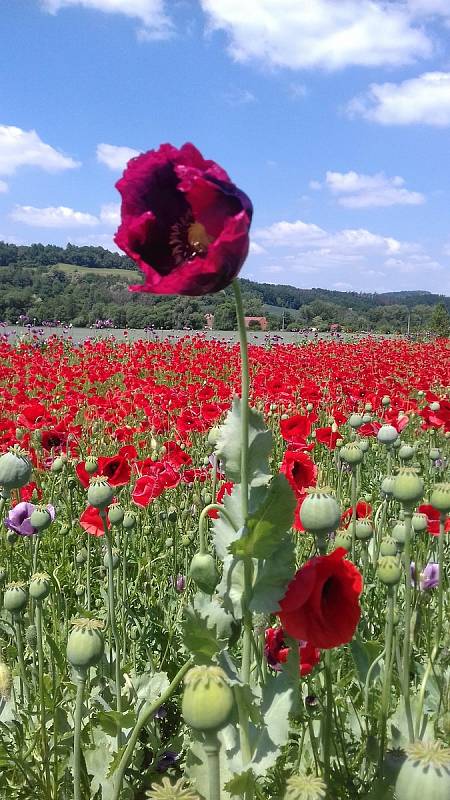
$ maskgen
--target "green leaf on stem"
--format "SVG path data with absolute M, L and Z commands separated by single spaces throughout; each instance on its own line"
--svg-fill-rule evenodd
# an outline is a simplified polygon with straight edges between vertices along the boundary
M 359 637 L 355 637 L 349 645 L 360 683 L 364 685 L 366 681 L 369 670 L 373 662 L 381 652 L 381 646 L 375 642 L 363 642 Z M 380 668 L 378 663 L 371 672 L 371 683 L 377 678 L 380 672 Z
M 292 536 L 288 534 L 278 541 L 277 549 L 269 558 L 258 563 L 250 604 L 250 611 L 257 613 L 273 613 L 279 610 L 279 602 L 285 594 L 287 586 L 295 572 L 295 548 Z
M 231 626 L 232 618 L 226 611 L 215 603 L 211 602 L 200 610 L 193 607 L 186 608 L 183 626 L 183 638 L 185 646 L 194 657 L 197 663 L 209 664 L 214 656 L 227 645 L 231 632 Z
M 268 769 L 274 765 L 280 753 L 281 748 L 287 743 L 290 729 L 289 715 L 293 708 L 294 694 L 294 687 L 289 675 L 283 672 L 269 676 L 262 690 L 262 696 L 261 711 L 264 722 L 263 726 L 258 732 L 253 746 L 254 754 L 251 765 L 256 775 L 260 776 L 265 775 Z
M 275 475 L 271 482 L 269 489 L 262 504 L 248 517 L 245 534 L 230 544 L 229 549 L 234 556 L 248 557 L 262 559 L 270 558 L 278 549 L 282 540 L 292 525 L 296 503 L 295 495 L 284 475 Z
M 271 475 L 268 460 L 272 447 L 272 432 L 266 428 L 263 416 L 253 409 L 249 408 L 248 460 L 249 478 L 249 486 L 258 486 L 266 484 L 270 479 Z M 215 451 L 218 458 L 223 464 L 226 477 L 235 483 L 241 483 L 241 399 L 234 397 L 232 407 L 228 413 L 224 423 L 221 427 Z

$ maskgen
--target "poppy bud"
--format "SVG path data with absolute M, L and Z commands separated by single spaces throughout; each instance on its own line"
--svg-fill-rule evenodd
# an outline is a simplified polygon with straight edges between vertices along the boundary
M 30 481 L 32 470 L 32 465 L 28 458 L 26 451 L 15 445 L 0 457 L 0 486 L 8 495 L 11 490 L 23 487 Z
M 78 584 L 75 589 L 75 594 L 77 598 L 81 598 L 84 594 L 84 586 L 83 586 L 80 584 Z
M 114 503 L 109 506 L 108 513 L 108 518 L 109 522 L 113 525 L 117 525 L 121 524 L 124 518 L 124 511 L 122 507 L 119 503 Z
M 76 557 L 76 563 L 78 566 L 82 566 L 86 561 L 88 556 L 87 551 L 85 548 L 83 548 L 77 552 Z
M 387 407 L 389 406 L 391 401 L 389 396 L 386 395 L 382 397 L 381 403 L 383 407 Z
M 435 800 L 447 800 L 450 796 L 450 749 L 443 746 L 440 742 L 432 741 L 419 741 L 405 747 L 407 758 L 400 770 L 395 787 L 395 795 L 397 800 L 424 800 L 429 797 Z
M 306 530 L 314 534 L 329 533 L 335 531 L 339 524 L 341 517 L 341 511 L 338 503 L 328 488 L 317 488 L 309 491 L 300 508 L 300 519 L 303 526 Z
M 402 467 L 395 478 L 393 488 L 393 496 L 405 506 L 410 507 L 414 506 L 423 495 L 424 489 L 424 485 L 423 481 L 418 475 L 416 469 L 407 467 Z
M 351 533 L 347 530 L 341 530 L 337 532 L 334 541 L 335 548 L 343 547 L 344 549 L 348 551 L 351 549 L 352 541 L 352 537 Z
M 381 490 L 383 494 L 387 496 L 391 496 L 393 493 L 394 480 L 395 480 L 394 476 L 386 476 L 383 480 L 381 486 Z
M 0 584 L 3 584 L 6 579 L 7 573 L 5 569 L 4 568 L 0 568 Z
M 341 459 L 345 462 L 352 466 L 354 466 L 362 462 L 364 455 L 359 445 L 355 442 L 349 442 L 341 449 L 340 454 Z
M 69 635 L 67 646 L 67 659 L 71 665 L 82 673 L 90 667 L 95 665 L 102 657 L 104 650 L 104 643 L 102 631 L 103 625 L 99 620 L 82 618 L 72 621 L 73 628 Z
M 373 534 L 373 526 L 371 520 L 367 518 L 356 519 L 355 531 L 355 535 L 358 540 L 365 541 L 369 540 Z
M 356 413 L 353 413 L 348 420 L 348 423 L 352 428 L 357 429 L 363 424 L 363 420 L 361 415 Z
M 400 581 L 402 572 L 400 564 L 397 557 L 393 556 L 383 556 L 378 560 L 377 571 L 377 576 L 385 585 L 396 585 Z
M 219 580 L 219 575 L 214 558 L 209 553 L 197 553 L 193 558 L 190 565 L 189 576 L 204 593 L 210 595 L 214 592 Z
M 97 459 L 93 456 L 88 456 L 85 461 L 85 462 L 84 466 L 87 473 L 91 475 L 92 474 L 96 472 L 98 468 L 98 463 Z
M 132 530 L 136 527 L 137 521 L 136 514 L 132 511 L 126 511 L 123 520 L 122 525 L 125 530 Z
M 435 485 L 430 500 L 431 505 L 437 510 L 444 514 L 448 513 L 450 510 L 450 482 Z
M 60 457 L 56 457 L 50 467 L 51 472 L 56 473 L 58 473 L 62 471 L 64 467 L 64 460 Z
M 104 477 L 102 476 L 95 478 L 91 478 L 90 484 L 88 489 L 87 498 L 90 505 L 100 510 L 106 509 L 113 499 L 114 493 L 112 488 Z
M 52 520 L 52 516 L 49 509 L 44 506 L 36 506 L 30 517 L 30 522 L 32 526 L 38 530 L 44 530 L 51 524 Z
M 428 519 L 427 515 L 423 513 L 415 512 L 412 517 L 412 527 L 415 532 L 422 532 L 428 529 Z
M 373 406 L 372 403 L 369 402 L 365 404 L 364 409 L 366 412 L 370 412 L 373 410 Z
M 392 538 L 402 549 L 406 539 L 406 528 L 404 520 L 399 519 L 401 520 L 397 520 L 391 532 Z
M 429 456 L 431 461 L 437 461 L 441 456 L 441 452 L 439 448 L 431 448 L 430 451 Z
M 15 531 L 11 530 L 8 530 L 6 534 L 6 540 L 8 544 L 12 546 L 17 540 L 18 539 L 18 535 Z
M 226 674 L 220 667 L 203 665 L 191 668 L 184 679 L 185 687 L 182 703 L 182 713 L 186 723 L 195 730 L 207 732 L 219 731 L 227 722 L 233 709 L 234 703 L 233 691 L 228 683 Z
M 397 439 L 399 435 L 395 427 L 389 424 L 384 424 L 386 425 L 382 425 L 377 434 L 377 439 L 381 444 L 388 445 L 392 445 Z
M 385 536 L 381 541 L 380 546 L 380 552 L 381 556 L 395 556 L 397 553 L 397 544 L 394 538 L 389 536 Z
M 4 607 L 13 614 L 17 614 L 24 610 L 28 601 L 28 594 L 25 583 L 14 582 L 7 585 L 4 595 Z
M 178 514 L 177 509 L 174 507 L 170 507 L 167 513 L 167 517 L 168 521 L 173 523 L 176 522 Z
M 412 459 L 415 455 L 415 451 L 414 447 L 403 443 L 399 450 L 398 454 L 399 458 L 403 461 L 408 461 Z
M 48 574 L 44 573 L 35 573 L 31 578 L 29 588 L 29 592 L 31 597 L 38 602 L 42 602 L 47 597 L 50 592 L 50 578 Z

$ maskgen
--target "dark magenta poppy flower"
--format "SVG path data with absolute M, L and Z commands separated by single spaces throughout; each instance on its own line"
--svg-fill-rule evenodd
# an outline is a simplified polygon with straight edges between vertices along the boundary
M 131 160 L 116 185 L 122 197 L 121 224 L 115 236 L 115 242 L 140 268 L 146 277 L 143 284 L 129 287 L 133 291 L 167 294 L 202 295 L 223 289 L 237 276 L 247 256 L 249 245 L 249 229 L 253 210 L 250 199 L 233 184 L 225 171 L 213 161 L 205 159 L 192 144 L 186 143 L 179 150 L 168 143 Z

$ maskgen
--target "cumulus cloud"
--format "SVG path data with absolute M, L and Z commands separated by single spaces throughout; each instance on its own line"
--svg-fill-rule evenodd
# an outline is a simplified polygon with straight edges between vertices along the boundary
M 100 163 L 105 164 L 108 168 L 114 171 L 122 171 L 130 159 L 139 155 L 139 151 L 126 146 L 119 146 L 103 143 L 97 145 L 96 153 L 97 159 Z
M 101 12 L 125 15 L 140 22 L 138 32 L 139 38 L 150 39 L 164 39 L 170 37 L 173 32 L 172 22 L 165 12 L 165 0 L 41 0 L 41 5 L 44 10 L 54 14 L 64 8 L 73 7 L 78 7 Z
M 339 204 L 345 207 L 352 208 L 385 207 L 396 205 L 419 205 L 425 203 L 425 198 L 423 194 L 405 189 L 405 181 L 401 176 L 388 177 L 383 173 L 371 175 L 360 174 L 354 171 L 344 173 L 330 171 L 326 172 L 326 185 L 333 195 L 337 196 Z
M 12 176 L 20 167 L 27 166 L 37 167 L 51 173 L 58 172 L 79 167 L 80 163 L 56 149 L 47 143 L 43 142 L 35 130 L 26 131 L 18 127 L 6 125 L 0 125 L 0 176 Z M 0 180 L 0 192 L 6 192 L 8 183 Z
M 450 125 L 450 72 L 428 72 L 414 78 L 408 79 L 400 83 L 394 83 L 372 84 L 366 93 L 355 98 L 349 103 L 347 109 L 350 116 L 360 116 L 368 120 L 385 125 L 398 125 L 421 124 L 439 127 L 445 127 Z
M 10 215 L 12 220 L 34 227 L 51 228 L 72 228 L 86 226 L 90 227 L 98 225 L 99 221 L 97 217 L 91 214 L 74 210 L 74 209 L 63 206 L 39 208 L 31 206 L 20 205 L 16 205 Z
M 408 8 L 412 14 L 419 16 L 437 16 L 450 17 L 450 8 L 448 0 L 408 0 Z
M 100 221 L 107 226 L 116 227 L 120 224 L 120 204 L 116 203 L 109 203 L 101 206 L 100 213 Z
M 260 0 L 201 0 L 202 7 L 207 16 L 210 29 L 225 31 L 229 38 L 229 51 L 234 59 L 242 62 L 253 60 L 293 69 L 318 68 L 334 70 L 349 66 L 365 66 L 369 67 L 407 64 L 432 53 L 432 44 L 422 27 L 414 25 L 411 13 L 402 1 L 387 3 L 381 0 Z

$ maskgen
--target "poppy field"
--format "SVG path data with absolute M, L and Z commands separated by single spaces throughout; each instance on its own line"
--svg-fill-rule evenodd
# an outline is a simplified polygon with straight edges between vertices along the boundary
M 38 796 L 50 800 L 274 798 L 313 800 L 324 798 L 448 798 L 450 794 L 450 660 L 448 607 L 448 444 L 450 436 L 449 347 L 447 340 L 420 343 L 366 338 L 357 343 L 322 342 L 248 347 L 249 409 L 242 402 L 246 389 L 239 347 L 199 336 L 170 342 L 62 341 L 0 343 L 1 610 L 0 615 L 0 797 L 23 800 Z M 242 447 L 242 419 L 247 421 L 248 447 Z

